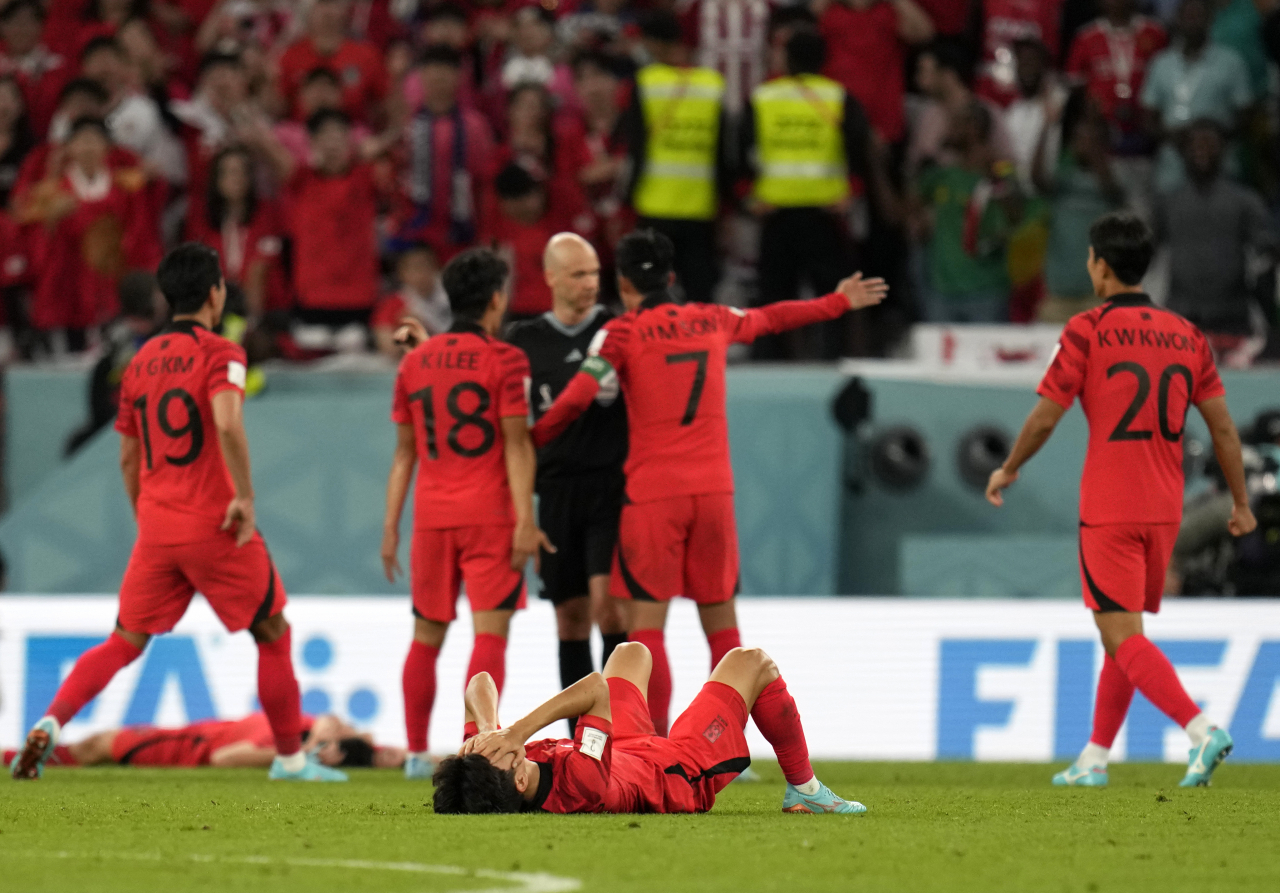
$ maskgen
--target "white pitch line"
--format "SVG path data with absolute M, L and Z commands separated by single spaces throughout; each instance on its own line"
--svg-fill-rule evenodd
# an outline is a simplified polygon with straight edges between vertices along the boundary
M 469 890 L 464 893 L 572 893 L 581 889 L 583 883 L 577 879 L 561 877 L 544 873 L 511 872 L 488 869 L 469 869 L 459 866 L 439 865 L 411 862 L 383 862 L 363 860 L 324 859 L 259 856 L 221 856 L 202 854 L 169 857 L 159 853 L 80 853 L 60 851 L 51 853 L 11 853 L 6 855 L 44 857 L 62 859 L 112 859 L 155 862 L 176 861 L 254 865 L 269 865 L 274 864 L 305 868 L 329 868 L 370 871 L 388 871 L 478 878 L 505 882 L 518 885 Z

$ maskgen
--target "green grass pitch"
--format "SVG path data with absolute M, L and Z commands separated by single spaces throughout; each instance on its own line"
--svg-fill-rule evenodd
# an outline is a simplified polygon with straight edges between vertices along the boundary
M 815 768 L 838 793 L 865 801 L 871 811 L 864 817 L 782 815 L 782 783 L 776 764 L 757 764 L 763 783 L 730 785 L 711 814 L 701 816 L 584 816 L 434 817 L 429 808 L 431 784 L 406 782 L 397 772 L 357 771 L 347 785 L 270 784 L 261 770 L 53 769 L 38 783 L 0 782 L 0 890 L 159 893 L 190 891 L 437 893 L 452 891 L 752 891 L 1137 891 L 1280 891 L 1280 767 L 1226 763 L 1210 789 L 1178 789 L 1181 766 L 1117 764 L 1110 789 L 1054 789 L 1047 784 L 1054 767 L 1018 764 L 827 763 Z

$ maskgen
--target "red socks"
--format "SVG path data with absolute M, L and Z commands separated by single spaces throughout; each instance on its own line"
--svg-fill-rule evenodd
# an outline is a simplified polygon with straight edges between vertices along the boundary
M 436 691 L 436 669 L 439 649 L 413 639 L 403 668 L 402 681 L 408 749 L 415 753 L 427 752 L 428 728 Z
M 711 653 L 711 669 L 713 670 L 730 650 L 742 646 L 739 631 L 736 627 L 721 630 L 707 635 L 707 640 Z
M 1113 657 L 1106 655 L 1098 684 L 1094 711 L 1093 728 L 1089 742 L 1107 749 L 1111 748 L 1129 709 L 1135 688 Z
M 464 690 L 470 679 L 480 672 L 489 672 L 500 695 L 503 690 L 505 677 L 505 657 L 507 640 L 501 636 L 485 633 L 479 633 L 474 636 L 473 648 L 464 684 Z
M 630 641 L 644 644 L 651 653 L 652 667 L 647 695 L 649 710 L 657 735 L 664 737 L 667 735 L 672 687 L 671 670 L 665 647 L 664 631 L 660 629 L 632 630 L 629 635 Z
M 287 627 L 285 633 L 273 642 L 258 644 L 258 687 L 259 699 L 273 734 L 278 755 L 290 756 L 301 750 L 301 697 L 291 658 L 292 629 Z
M 1124 641 L 1116 651 L 1115 661 L 1128 679 L 1153 704 L 1181 727 L 1185 726 L 1202 711 L 1190 698 L 1183 687 L 1172 665 L 1164 654 L 1144 635 L 1135 635 Z
M 64 727 L 85 705 L 102 691 L 118 672 L 140 656 L 142 652 L 114 631 L 105 641 L 83 653 L 58 691 L 46 713 L 55 718 Z
M 815 777 L 810 763 L 806 740 L 797 707 L 783 679 L 779 677 L 767 685 L 758 697 L 751 710 L 751 716 L 761 733 L 773 748 L 787 782 L 793 785 L 802 785 Z

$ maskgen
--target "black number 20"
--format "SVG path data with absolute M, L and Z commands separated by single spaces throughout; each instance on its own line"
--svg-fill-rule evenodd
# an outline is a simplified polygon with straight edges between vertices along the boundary
M 689 426 L 694 420 L 698 410 L 705 383 L 708 359 L 708 351 L 695 351 L 691 352 L 668 355 L 665 360 L 668 365 L 691 362 L 696 363 L 696 370 L 693 383 L 684 414 L 681 421 L 681 426 Z
M 1146 441 L 1153 439 L 1153 432 L 1148 430 L 1135 430 L 1130 427 L 1148 399 L 1151 389 L 1151 381 L 1146 369 L 1136 362 L 1126 361 L 1115 364 L 1107 369 L 1108 380 L 1118 373 L 1130 373 L 1136 378 L 1138 387 L 1133 400 L 1109 437 L 1109 441 Z M 1162 372 L 1158 386 L 1158 418 L 1161 436 L 1167 441 L 1176 442 L 1182 437 L 1185 430 L 1185 407 L 1182 427 L 1175 431 L 1171 428 L 1169 410 L 1170 388 L 1175 377 L 1181 377 L 1185 382 L 1189 399 L 1194 389 L 1192 372 L 1185 366 L 1180 364 L 1171 364 Z
M 487 389 L 475 382 L 460 382 L 451 389 L 446 398 L 446 409 L 456 422 L 447 433 L 447 443 L 456 454 L 464 458 L 476 458 L 485 454 L 496 442 L 496 431 L 494 425 L 483 415 L 490 408 L 491 399 Z M 410 400 L 418 401 L 422 405 L 428 457 L 433 460 L 438 458 L 438 451 L 435 412 L 433 398 L 434 386 L 429 386 L 407 395 Z M 481 432 L 481 441 L 478 446 L 469 448 L 462 445 L 460 437 L 463 430 L 468 427 L 474 427 Z M 461 398 L 466 392 L 476 396 L 476 407 L 469 412 L 462 409 Z
M 188 466 L 199 457 L 204 441 L 204 429 L 199 409 L 192 395 L 183 389 L 175 388 L 164 393 L 159 400 L 156 410 L 156 422 L 161 432 L 171 439 L 190 438 L 187 451 L 178 455 L 164 454 L 165 461 L 174 466 Z M 153 469 L 153 452 L 149 425 L 147 396 L 143 395 L 133 402 L 138 410 L 147 470 Z M 186 414 L 186 421 L 178 426 L 172 425 L 169 418 L 170 405 L 175 401 L 181 402 Z

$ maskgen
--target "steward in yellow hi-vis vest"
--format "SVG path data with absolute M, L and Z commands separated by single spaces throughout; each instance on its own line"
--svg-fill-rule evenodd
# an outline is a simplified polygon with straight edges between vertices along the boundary
M 637 72 L 631 108 L 625 122 L 632 168 L 630 203 L 639 218 L 639 225 L 660 231 L 672 240 L 676 250 L 675 273 L 686 300 L 711 301 L 719 276 L 716 224 L 722 197 L 728 195 L 733 171 L 726 152 L 725 81 L 716 70 L 687 66 L 689 51 L 682 44 L 679 24 L 671 12 L 655 11 L 643 15 L 640 24 L 644 45 L 653 62 Z
M 746 177 L 752 183 L 747 206 L 761 220 L 756 305 L 800 298 L 804 284 L 816 295 L 829 293 L 840 280 L 856 270 L 857 254 L 847 221 L 854 203 L 851 176 L 871 181 L 867 165 L 870 128 L 861 105 L 841 85 L 818 74 L 825 60 L 826 46 L 821 34 L 803 29 L 793 33 L 786 43 L 787 74 L 756 87 L 743 116 L 739 131 Z M 759 338 L 752 348 L 753 357 L 764 360 L 835 358 L 847 352 L 846 324 L 838 321 L 824 325 L 821 346 L 803 345 L 785 337 Z

